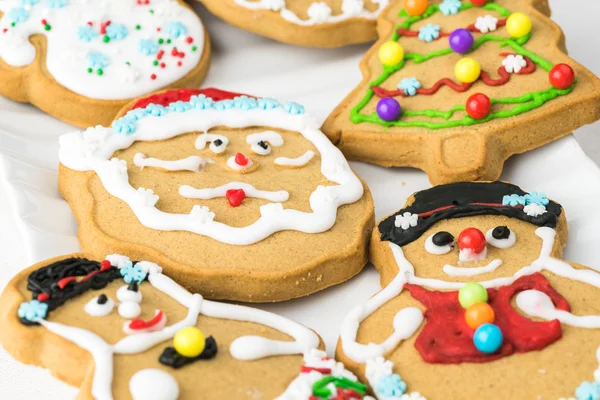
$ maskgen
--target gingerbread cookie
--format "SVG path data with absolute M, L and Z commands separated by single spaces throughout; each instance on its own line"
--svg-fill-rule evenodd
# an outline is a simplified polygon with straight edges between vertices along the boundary
M 324 1 L 308 0 L 199 0 L 213 13 L 227 22 L 246 30 L 282 42 L 304 46 L 329 48 L 365 42 L 376 39 L 375 21 L 377 17 L 388 4 L 390 0 L 328 0 Z
M 212 89 L 171 90 L 139 100 L 122 111 L 110 128 L 98 127 L 60 137 L 59 189 L 71 206 L 79 223 L 79 240 L 83 250 L 96 256 L 113 251 L 138 259 L 144 257 L 162 265 L 168 273 L 184 285 L 210 298 L 257 302 L 285 300 L 309 294 L 346 280 L 358 273 L 366 263 L 368 242 L 374 222 L 373 202 L 369 191 L 354 173 L 340 151 L 327 138 L 299 104 L 246 96 Z
M 550 10 L 546 0 L 447 0 L 440 1 L 413 0 L 395 0 L 378 20 L 379 41 L 368 51 L 361 64 L 364 81 L 330 114 L 322 129 L 342 150 L 347 157 L 386 166 L 409 166 L 424 170 L 433 184 L 475 180 L 493 180 L 499 177 L 504 161 L 513 154 L 523 153 L 566 135 L 581 126 L 600 119 L 600 80 L 566 55 L 563 33 L 549 18 Z
M 381 221 L 374 231 L 371 243 L 371 259 L 380 273 L 383 290 L 350 313 L 343 324 L 336 354 L 349 369 L 365 380 L 379 399 L 546 399 L 570 398 L 597 399 L 600 386 L 597 352 L 600 341 L 600 274 L 595 270 L 561 260 L 567 234 L 566 218 L 560 205 L 538 192 L 525 192 L 515 185 L 501 182 L 443 184 L 414 194 L 403 209 Z
M 207 74 L 210 58 L 210 44 L 205 28 L 193 10 L 183 0 L 102 0 L 93 2 L 65 0 L 8 0 L 0 2 L 0 94 L 16 101 L 30 103 L 58 119 L 82 127 L 110 124 L 117 112 L 132 99 L 168 87 L 198 86 Z
M 1 341 L 4 348 L 21 362 L 47 368 L 60 379 L 81 389 L 78 398 L 102 400 L 119 399 L 147 400 L 206 399 L 271 399 L 292 400 L 308 398 L 313 392 L 321 398 L 330 398 L 331 383 L 335 385 L 333 392 L 353 393 L 360 399 L 367 389 L 343 365 L 329 358 L 320 349 L 320 339 L 313 331 L 285 318 L 262 310 L 205 300 L 200 294 L 192 294 L 163 273 L 159 265 L 145 261 L 132 262 L 129 258 L 114 253 L 102 261 L 85 258 L 83 254 L 74 254 L 44 261 L 18 274 L 8 285 L 0 298 Z

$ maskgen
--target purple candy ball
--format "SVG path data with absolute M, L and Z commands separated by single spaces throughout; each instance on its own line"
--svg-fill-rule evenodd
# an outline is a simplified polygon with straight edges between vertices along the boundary
M 473 36 L 469 30 L 461 28 L 454 30 L 449 37 L 449 42 L 450 46 L 454 52 L 462 54 L 469 52 L 472 48 L 474 44 L 474 40 Z
M 397 120 L 400 116 L 402 111 L 401 107 L 398 101 L 393 98 L 383 98 L 378 101 L 376 108 L 377 115 L 383 120 L 388 121 L 393 121 Z

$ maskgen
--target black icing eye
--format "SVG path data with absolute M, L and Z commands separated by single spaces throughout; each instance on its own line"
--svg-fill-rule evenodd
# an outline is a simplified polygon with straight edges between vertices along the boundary
M 492 230 L 492 237 L 499 240 L 504 239 L 508 239 L 510 235 L 510 229 L 506 226 L 498 226 Z
M 128 286 L 128 290 L 135 292 L 138 292 L 138 282 L 136 280 L 132 280 Z
M 222 144 L 223 146 L 223 141 L 221 139 L 217 139 L 213 141 L 213 144 L 217 147 L 221 146 Z
M 437 246 L 444 246 L 452 244 L 454 241 L 454 236 L 448 232 L 444 231 L 442 231 L 433 235 L 432 240 L 433 244 Z
M 268 144 L 262 140 L 258 142 L 257 145 L 266 150 L 268 149 Z
M 97 303 L 101 305 L 106 304 L 108 300 L 107 296 L 105 294 L 101 294 L 97 299 Z

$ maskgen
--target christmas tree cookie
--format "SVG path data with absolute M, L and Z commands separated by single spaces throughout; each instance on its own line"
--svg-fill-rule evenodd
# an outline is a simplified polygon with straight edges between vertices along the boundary
M 340 147 L 347 157 L 387 166 L 409 166 L 424 170 L 433 184 L 465 180 L 492 180 L 498 178 L 504 162 L 509 156 L 530 150 L 570 133 L 576 128 L 600 119 L 600 80 L 566 55 L 563 32 L 549 19 L 550 11 L 546 0 L 395 0 L 380 16 L 378 28 L 380 39 L 368 52 L 362 62 L 363 81 L 329 116 L 323 127 L 324 132 Z M 572 12 L 586 12 L 583 8 Z
M 203 24 L 191 8 L 181 0 L 109 0 L 85 1 L 61 0 L 5 0 L 0 3 L 0 95 L 16 101 L 30 103 L 58 119 L 82 127 L 109 124 L 120 109 L 134 98 L 168 87 L 198 86 L 203 80 L 208 70 L 210 58 L 209 40 Z
M 59 189 L 72 208 L 79 225 L 79 241 L 83 250 L 96 256 L 115 251 L 136 259 L 144 257 L 157 263 L 185 286 L 202 293 L 207 298 L 259 302 L 287 300 L 309 294 L 349 279 L 361 270 L 367 262 L 368 239 L 374 224 L 374 205 L 369 191 L 352 170 L 340 150 L 333 145 L 299 104 L 249 96 L 212 89 L 181 89 L 162 92 L 133 102 L 121 111 L 110 127 L 95 127 L 63 135 L 60 139 Z
M 597 270 L 562 260 L 567 234 L 567 224 L 563 208 L 540 191 L 527 192 L 512 184 L 501 182 L 466 182 L 438 186 L 413 194 L 403 208 L 379 222 L 371 239 L 371 259 L 380 273 L 383 290 L 349 313 L 342 324 L 336 357 L 367 383 L 378 399 L 533 399 L 597 399 L 600 388 L 599 350 L 600 342 L 600 274 Z
M 313 0 L 197 0 L 202 2 L 210 11 L 227 22 L 246 30 L 281 42 L 304 46 L 329 48 L 352 44 L 365 42 L 376 39 L 376 18 L 388 4 L 390 0 L 327 0 L 323 1 Z

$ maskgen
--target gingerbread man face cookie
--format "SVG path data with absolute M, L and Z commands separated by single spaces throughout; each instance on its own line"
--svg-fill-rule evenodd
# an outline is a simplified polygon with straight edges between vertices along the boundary
M 213 13 L 227 22 L 246 30 L 283 42 L 298 45 L 314 47 L 336 47 L 370 41 L 376 39 L 375 21 L 378 16 L 388 4 L 390 0 L 329 0 L 323 1 L 303 0 L 199 0 Z
M 366 261 L 367 239 L 373 225 L 373 204 L 370 195 L 338 149 L 330 143 L 300 105 L 292 102 L 282 104 L 272 99 L 261 99 L 210 89 L 170 91 L 140 100 L 122 112 L 109 128 L 98 127 L 61 136 L 59 187 L 79 220 L 81 246 L 85 251 L 95 253 L 114 247 L 133 258 L 140 258 L 142 250 L 187 286 L 201 290 L 206 297 L 253 301 L 277 301 L 302 296 L 348 279 L 362 269 Z
M 574 397 L 582 398 L 600 387 L 594 378 L 598 369 L 597 349 L 600 345 L 600 307 L 592 300 L 600 294 L 600 275 L 595 270 L 561 260 L 567 234 L 566 219 L 560 205 L 538 192 L 526 192 L 514 185 L 502 182 L 444 184 L 413 195 L 403 209 L 381 221 L 374 232 L 371 243 L 371 258 L 381 275 L 384 289 L 348 315 L 343 324 L 337 351 L 340 360 L 367 382 L 378 399 L 421 398 L 468 398 L 521 399 Z
M 69 384 L 80 387 L 80 397 L 97 399 L 170 400 L 189 398 L 217 399 L 232 398 L 295 400 L 308 397 L 314 392 L 329 399 L 330 383 L 343 392 L 364 394 L 366 389 L 353 374 L 319 350 L 320 339 L 313 331 L 285 318 L 261 310 L 205 300 L 201 295 L 191 293 L 163 273 L 160 266 L 147 261 L 136 262 L 118 254 L 108 255 L 104 261 L 96 261 L 77 254 L 42 262 L 17 275 L 9 284 L 0 298 L 2 326 L 0 337 L 3 347 L 22 362 L 45 367 Z M 231 371 L 235 371 L 235 382 L 231 382 Z
M 198 86 L 207 74 L 210 57 L 210 46 L 203 24 L 190 7 L 180 0 L 127 1 L 115 0 L 104 0 L 92 2 L 65 0 L 7 0 L 0 3 L 0 94 L 16 101 L 29 102 L 58 119 L 83 127 L 110 123 L 118 111 L 132 99 L 166 87 Z
M 600 79 L 566 55 L 562 30 L 549 19 L 550 9 L 546 0 L 394 0 L 378 20 L 380 38 L 364 57 L 361 64 L 363 80 L 331 114 L 322 129 L 333 142 L 338 144 L 347 157 L 386 166 L 407 166 L 424 170 L 433 184 L 463 181 L 498 179 L 505 160 L 512 155 L 525 152 L 571 133 L 575 129 L 600 119 Z

